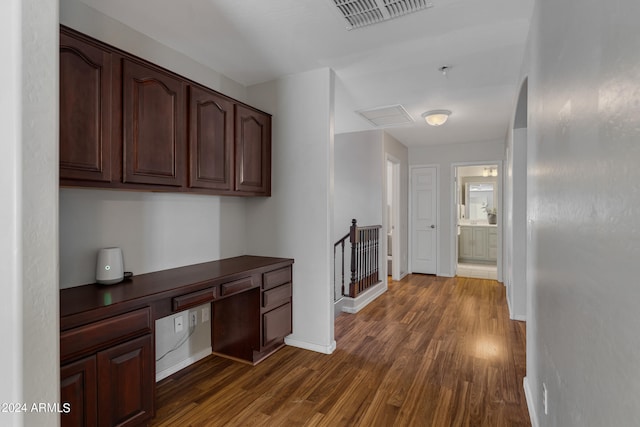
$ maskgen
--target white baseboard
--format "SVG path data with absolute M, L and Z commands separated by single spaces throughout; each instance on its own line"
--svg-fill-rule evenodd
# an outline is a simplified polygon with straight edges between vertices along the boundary
M 523 384 L 524 389 L 529 413 L 532 427 L 539 427 L 538 417 L 537 416 L 535 404 L 530 386 L 527 377 L 524 377 Z
M 167 377 L 196 362 L 208 356 L 212 353 L 212 347 L 209 347 L 172 366 L 162 371 L 156 373 L 156 383 Z
M 342 311 L 353 314 L 357 313 L 382 294 L 387 291 L 388 288 L 386 283 L 384 281 L 372 287 L 365 292 L 355 298 L 343 297 L 344 302 L 342 306 Z
M 325 354 L 331 354 L 335 351 L 337 344 L 334 339 L 330 345 L 321 345 L 300 340 L 287 336 L 289 337 L 285 337 L 285 344 L 295 347 L 317 352 Z

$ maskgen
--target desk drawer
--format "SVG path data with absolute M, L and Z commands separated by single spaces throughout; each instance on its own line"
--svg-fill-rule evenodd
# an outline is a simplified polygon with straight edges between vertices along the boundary
M 244 291 L 250 289 L 254 286 L 253 281 L 253 277 L 245 277 L 247 278 L 240 279 L 232 282 L 226 283 L 221 285 L 221 296 L 226 296 Z
M 292 329 L 292 324 L 291 319 L 292 313 L 291 304 L 288 303 L 263 315 L 263 323 L 262 346 L 265 347 L 291 333 Z
M 291 268 L 292 267 L 288 266 L 283 268 L 267 272 L 263 274 L 263 289 L 265 290 L 270 289 L 283 284 L 291 282 L 292 278 L 292 273 Z
M 172 308 L 174 312 L 181 311 L 204 304 L 212 302 L 217 296 L 217 287 L 213 287 L 198 291 L 172 298 Z
M 138 310 L 109 318 L 60 333 L 60 346 L 61 362 L 74 357 L 95 352 L 102 348 L 116 344 L 137 336 L 151 332 L 152 326 L 150 308 L 146 307 Z
M 285 302 L 288 302 L 292 296 L 292 287 L 290 282 L 286 284 L 277 287 L 263 292 L 262 305 L 263 308 L 275 307 Z

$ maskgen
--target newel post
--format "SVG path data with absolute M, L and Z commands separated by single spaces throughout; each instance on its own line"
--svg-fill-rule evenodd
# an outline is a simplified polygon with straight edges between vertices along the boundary
M 357 228 L 357 220 L 352 218 L 352 224 L 350 228 L 351 257 L 351 263 L 350 267 L 351 271 L 351 277 L 349 289 L 349 296 L 353 297 L 354 287 L 356 279 L 356 268 L 357 270 L 356 261 L 356 244 L 357 240 L 356 236 Z

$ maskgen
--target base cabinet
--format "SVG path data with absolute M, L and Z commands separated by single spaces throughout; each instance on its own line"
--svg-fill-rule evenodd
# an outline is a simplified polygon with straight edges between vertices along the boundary
M 292 272 L 291 267 L 284 268 L 265 273 L 263 277 L 262 306 L 261 311 L 262 315 L 261 342 L 261 349 L 264 350 L 271 346 L 283 343 L 285 336 L 289 335 L 292 331 Z
M 292 259 L 251 256 L 247 255 L 156 272 L 138 275 L 122 283 L 107 286 L 92 284 L 60 290 L 60 312 L 61 408 L 71 410 L 61 414 L 61 426 L 138 426 L 147 424 L 154 416 L 156 362 L 155 357 L 155 322 L 169 315 L 205 304 L 211 304 L 211 337 L 214 354 L 256 364 L 284 346 L 284 337 L 291 333 L 292 281 Z
M 61 414 L 61 425 L 70 427 L 87 426 L 130 426 L 139 425 L 153 416 L 153 401 L 154 379 L 152 372 L 153 366 L 152 361 L 153 341 L 150 334 L 104 350 L 94 355 L 61 367 L 61 402 L 69 404 L 70 412 Z
M 61 414 L 61 425 L 66 426 L 130 426 L 139 425 L 152 418 L 155 383 L 154 344 L 150 308 L 142 308 L 136 310 L 90 323 L 61 332 L 61 404 L 69 406 L 70 412 Z
M 485 262 L 496 261 L 497 257 L 497 230 L 495 227 L 479 226 L 461 226 L 459 240 L 459 259 L 464 261 Z

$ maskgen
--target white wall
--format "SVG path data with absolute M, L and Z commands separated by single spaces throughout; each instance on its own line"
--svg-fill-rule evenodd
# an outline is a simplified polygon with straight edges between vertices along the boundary
M 60 189 L 60 288 L 70 287 L 95 282 L 96 253 L 101 248 L 115 246 L 122 247 L 126 271 L 140 274 L 245 254 L 245 200 L 240 198 L 168 193 L 152 193 L 83 189 Z
M 527 124 L 528 86 L 526 78 L 526 71 L 528 64 L 525 59 L 523 66 L 524 77 L 517 97 L 514 101 L 515 107 L 511 125 L 507 135 L 507 144 L 505 148 L 505 163 L 503 181 L 504 185 L 503 200 L 503 213 L 505 220 L 503 224 L 503 275 L 510 315 L 512 319 L 525 321 L 527 317 L 527 285 L 526 281 L 527 233 Z
M 211 304 L 205 304 L 156 320 L 155 325 L 156 330 L 165 331 L 161 334 L 155 333 L 156 381 L 159 381 L 187 366 L 211 354 L 212 350 L 211 335 Z M 175 333 L 175 318 L 182 316 L 183 330 Z M 202 310 L 206 310 L 209 315 L 207 321 L 203 321 Z M 196 316 L 196 326 L 192 326 L 191 321 L 192 314 Z
M 392 156 L 399 161 L 400 188 L 400 192 L 397 196 L 399 200 L 400 211 L 399 216 L 396 220 L 399 225 L 399 233 L 401 242 L 400 251 L 400 273 L 401 277 L 408 273 L 408 243 L 409 239 L 408 234 L 409 219 L 408 215 L 409 193 L 409 175 L 408 148 L 393 137 L 385 132 L 383 134 L 384 148 L 384 152 Z M 386 172 L 386 159 L 383 159 L 384 169 Z
M 637 265 L 640 258 L 640 170 L 637 163 L 640 158 L 640 116 L 638 112 L 640 64 L 640 26 L 636 23 L 640 12 L 640 3 L 634 0 L 623 0 L 607 3 L 568 0 L 560 2 L 536 2 L 531 41 L 531 67 L 529 71 L 529 177 L 532 184 L 528 186 L 529 218 L 533 221 L 529 246 L 530 312 L 526 340 L 536 345 L 527 352 L 527 378 L 531 407 L 540 426 L 640 426 L 640 371 L 638 367 L 640 359 L 640 319 Z M 548 416 L 543 412 L 542 383 L 548 390 Z
M 0 37 L 4 41 L 0 46 L 0 54 L 5 60 L 4 66 L 0 68 L 0 80 L 6 83 L 5 93 L 0 98 L 0 127 L 3 142 L 0 146 L 0 199 L 4 201 L 0 206 L 0 229 L 4 237 L 0 240 L 0 275 L 4 278 L 3 297 L 0 301 L 0 311 L 3 320 L 0 324 L 0 338 L 7 347 L 15 350 L 0 352 L 0 365 L 4 367 L 4 378 L 0 385 L 0 402 L 20 402 L 24 400 L 23 394 L 22 361 L 23 352 L 22 345 L 23 334 L 22 317 L 23 309 L 22 305 L 21 244 L 22 238 L 20 234 L 21 212 L 20 207 L 22 192 L 20 181 L 23 172 L 20 164 L 21 158 L 21 134 L 22 118 L 21 77 L 22 69 L 20 61 L 22 50 L 20 34 L 22 29 L 20 10 L 21 0 L 10 0 L 0 3 L 0 15 L 6 17 L 5 24 L 0 26 Z M 18 414 L 3 414 L 6 424 L 21 426 L 23 421 Z M 54 334 L 52 325 L 49 330 Z
M 1 317 L 0 338 L 5 348 L 0 354 L 0 363 L 3 367 L 3 379 L 0 385 L 0 403 L 27 403 L 29 410 L 33 402 L 54 403 L 59 401 L 58 301 L 57 230 L 57 145 L 58 126 L 57 105 L 58 58 L 57 2 L 38 0 L 8 0 L 0 3 L 0 16 L 4 17 L 0 32 L 3 41 L 0 51 L 5 61 L 0 70 L 0 78 L 6 85 L 0 101 L 0 121 L 3 137 L 0 146 L 0 226 L 2 230 L 0 242 L 0 273 L 3 279 L 3 297 L 0 306 Z M 58 425 L 58 413 L 0 413 L 0 424 L 17 426 L 28 425 Z
M 504 157 L 505 141 L 497 141 L 475 142 L 455 144 L 447 144 L 422 147 L 409 147 L 409 165 L 439 165 L 439 175 L 438 179 L 440 195 L 438 208 L 440 224 L 438 224 L 439 236 L 437 274 L 443 276 L 454 276 L 456 267 L 451 258 L 455 236 L 451 234 L 452 222 L 456 216 L 453 210 L 453 184 L 454 180 L 452 164 L 464 162 L 484 162 L 501 161 Z
M 333 323 L 333 293 L 331 285 L 333 246 L 333 114 L 334 72 L 328 68 L 283 77 L 277 80 L 248 88 L 249 103 L 273 114 L 273 145 L 272 198 L 247 200 L 247 250 L 254 254 L 295 258 L 293 269 L 293 333 L 285 340 L 288 344 L 331 354 L 335 346 Z
M 359 225 L 383 225 L 383 175 L 380 170 L 380 163 L 383 158 L 383 131 L 369 131 L 339 134 L 335 136 L 335 166 L 334 178 L 335 182 L 334 199 L 334 227 L 332 239 L 334 243 L 348 232 L 353 218 L 357 219 Z

